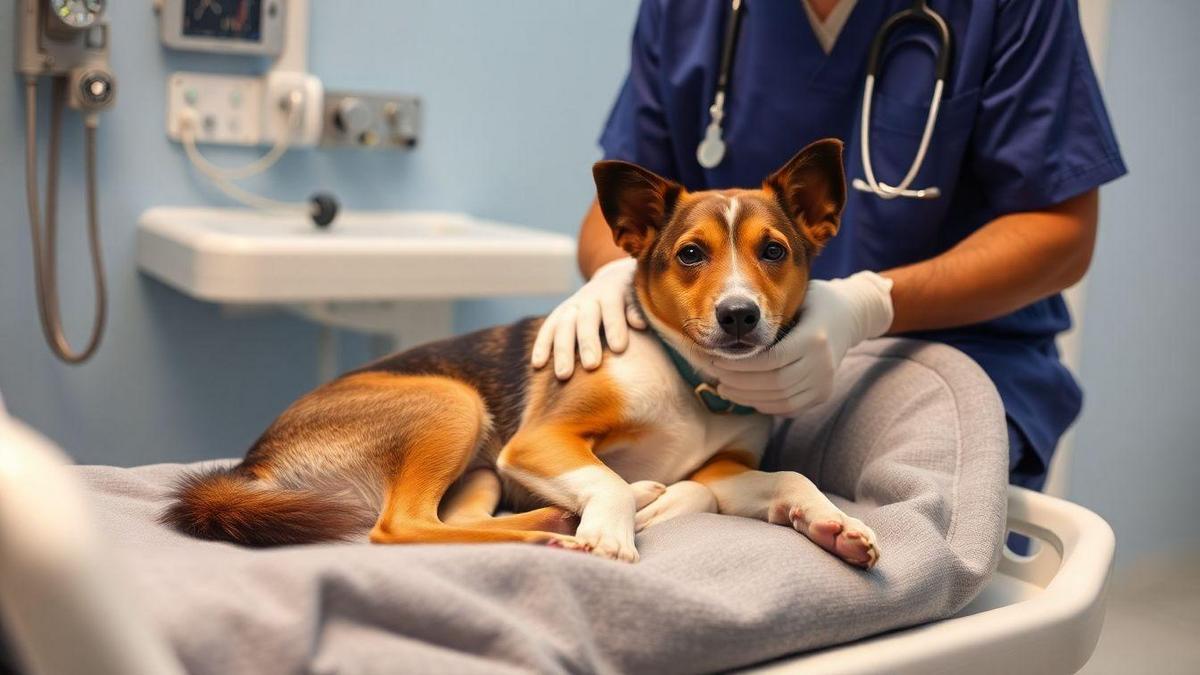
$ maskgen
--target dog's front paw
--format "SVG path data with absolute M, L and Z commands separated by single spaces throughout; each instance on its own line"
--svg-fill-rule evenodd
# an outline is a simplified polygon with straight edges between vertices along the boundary
M 664 493 L 651 503 L 639 509 L 635 517 L 636 531 L 640 532 L 647 527 L 684 515 L 694 513 L 714 513 L 718 511 L 715 497 L 709 488 L 695 481 L 682 481 L 667 487 Z
M 634 533 L 631 522 L 625 525 L 614 522 L 589 523 L 584 520 L 575 534 L 575 538 L 586 545 L 593 554 L 605 558 L 627 562 L 636 562 L 640 559 L 634 542 Z
M 811 510 L 808 514 L 802 507 L 794 507 L 789 514 L 793 527 L 815 543 L 849 564 L 865 569 L 870 569 L 876 564 L 880 556 L 875 533 L 860 520 L 835 509 L 831 510 Z
M 544 545 L 553 548 L 558 548 L 566 550 L 584 552 L 591 552 L 590 546 L 576 537 L 567 535 L 554 534 L 544 540 Z

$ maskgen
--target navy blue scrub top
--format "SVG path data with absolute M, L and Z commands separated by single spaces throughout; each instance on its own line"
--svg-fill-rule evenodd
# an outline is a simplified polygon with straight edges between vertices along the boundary
M 939 200 L 884 199 L 850 188 L 840 231 L 814 263 L 815 278 L 840 278 L 861 270 L 884 270 L 941 254 L 998 215 L 1047 208 L 1126 173 L 1085 47 L 1075 2 L 1066 0 L 934 0 L 930 3 L 949 23 L 954 39 L 952 67 L 928 155 L 912 187 L 940 187 Z M 724 131 L 728 149 L 721 165 L 709 170 L 699 166 L 694 155 L 708 123 L 729 1 L 643 0 L 634 32 L 630 70 L 599 141 L 606 157 L 635 162 L 693 189 L 756 186 L 808 142 L 825 137 L 844 139 L 847 178 L 863 177 L 859 132 L 861 99 L 869 45 L 887 17 L 911 4 L 910 0 L 859 0 L 829 55 L 820 48 L 800 0 L 747 0 L 727 98 Z M 1083 395 L 1060 359 L 1053 338 L 1071 325 L 1064 299 L 1057 294 L 990 322 L 912 335 L 951 344 L 976 359 L 996 384 L 1012 425 L 1024 436 L 1027 456 L 1011 458 L 1028 474 L 1043 475 L 1060 436 L 1077 416 Z M 877 83 L 871 126 L 872 161 L 877 179 L 894 184 L 905 174 L 915 154 L 930 102 L 937 39 L 928 28 L 910 27 L 892 34 Z

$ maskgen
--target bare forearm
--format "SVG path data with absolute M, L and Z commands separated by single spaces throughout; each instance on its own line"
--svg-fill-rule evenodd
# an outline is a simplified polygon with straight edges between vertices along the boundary
M 585 279 L 590 279 L 596 269 L 613 260 L 625 257 L 629 255 L 613 242 L 612 233 L 597 202 L 594 198 L 581 224 L 577 253 L 577 260 L 580 271 Z
M 986 225 L 948 251 L 929 260 L 883 272 L 883 276 L 893 279 L 892 298 L 895 316 L 889 333 L 937 329 L 972 324 L 998 317 L 1065 289 L 1081 279 L 1090 262 L 1095 239 L 1098 199 L 1097 192 L 1093 190 L 1045 211 L 1014 214 L 999 218 Z

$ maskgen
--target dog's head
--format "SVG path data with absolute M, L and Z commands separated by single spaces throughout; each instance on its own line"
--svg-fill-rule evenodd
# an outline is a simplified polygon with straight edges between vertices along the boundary
M 631 163 L 601 160 L 593 168 L 599 203 L 617 244 L 638 260 L 634 291 L 647 318 L 660 332 L 679 335 L 707 354 L 730 358 L 750 357 L 773 345 L 792 324 L 804 300 L 812 260 L 837 231 L 846 197 L 841 141 L 830 139 L 810 144 L 763 182 L 761 189 L 688 192 L 680 185 Z

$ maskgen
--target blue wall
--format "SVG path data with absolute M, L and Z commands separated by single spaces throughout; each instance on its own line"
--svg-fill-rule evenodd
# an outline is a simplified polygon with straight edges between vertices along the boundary
M 283 316 L 229 318 L 141 276 L 134 267 L 135 220 L 147 206 L 224 203 L 190 171 L 180 149 L 164 137 L 164 84 L 172 70 L 255 72 L 263 67 L 257 60 L 171 53 L 160 47 L 149 0 L 110 3 L 114 45 L 112 61 L 120 82 L 118 106 L 102 117 L 100 134 L 101 212 L 111 294 L 111 321 L 103 348 L 92 362 L 76 369 L 58 364 L 43 345 L 36 317 L 23 184 L 23 95 L 18 77 L 0 75 L 0 308 L 0 388 L 10 411 L 54 438 L 79 461 L 131 464 L 239 455 L 275 414 L 315 382 L 315 330 L 309 323 Z M 627 45 L 637 2 L 630 0 L 581 3 L 538 0 L 471 2 L 464 0 L 312 0 L 310 68 L 330 88 L 413 92 L 423 97 L 427 115 L 421 147 L 410 155 L 353 151 L 301 151 L 289 154 L 267 177 L 246 184 L 281 198 L 303 197 L 317 187 L 331 188 L 352 208 L 451 209 L 572 234 L 591 196 L 590 165 L 599 155 L 594 142 L 627 65 Z M 62 283 L 69 333 L 80 342 L 92 305 L 81 230 L 83 202 L 70 192 L 82 189 L 77 121 L 67 118 L 66 165 L 62 177 Z M 464 303 L 457 314 L 460 328 L 491 324 L 550 307 L 552 298 L 520 302 Z M 0 74 L 11 73 L 13 2 L 2 2 L 0 14 Z M 214 159 L 239 164 L 254 152 L 212 152 Z M 350 351 L 346 364 L 365 353 L 360 344 Z
M 1105 516 L 1117 532 L 1120 564 L 1129 563 L 1144 555 L 1200 549 L 1200 310 L 1196 299 L 1200 284 L 1200 196 L 1195 177 L 1200 148 L 1195 129 L 1200 116 L 1200 93 L 1194 78 L 1200 51 L 1194 32 L 1200 25 L 1200 4 L 1191 0 L 1121 1 L 1112 4 L 1105 93 L 1131 174 L 1103 191 L 1100 235 L 1087 291 L 1081 370 L 1087 400 L 1077 436 L 1070 496 Z
M 77 369 L 58 365 L 44 348 L 36 321 L 20 158 L 22 118 L 18 79 L 0 88 L 0 351 L 0 386 L 10 410 L 53 437 L 81 461 L 131 464 L 240 454 L 269 418 L 314 383 L 315 331 L 308 323 L 282 316 L 230 319 L 138 275 L 133 258 L 135 219 L 148 206 L 200 204 L 220 199 L 192 176 L 178 148 L 164 139 L 163 82 L 172 69 L 254 72 L 257 61 L 165 53 L 159 46 L 148 1 L 113 2 L 114 66 L 122 82 L 117 109 L 103 117 L 101 134 L 102 210 L 113 314 L 105 345 L 94 362 Z M 310 67 L 330 88 L 395 90 L 423 95 L 428 113 L 422 147 L 412 155 L 306 151 L 293 153 L 270 175 L 252 185 L 278 197 L 299 197 L 319 186 L 330 187 L 356 207 L 452 209 L 572 233 L 590 194 L 589 163 L 598 155 L 593 142 L 623 73 L 635 2 L 387 0 L 336 1 L 313 0 Z M 1200 357 L 1200 316 L 1194 299 L 1200 284 L 1199 190 L 1194 187 L 1200 95 L 1191 82 L 1200 47 L 1190 34 L 1200 23 L 1200 3 L 1184 0 L 1145 3 L 1122 0 L 1114 3 L 1105 92 L 1132 175 L 1104 190 L 1100 239 L 1090 281 L 1081 373 L 1088 397 L 1078 436 L 1071 496 L 1103 514 L 1117 528 L 1123 561 L 1147 551 L 1200 548 Z M 90 311 L 79 202 L 64 194 L 63 284 L 72 335 L 79 336 Z M 461 329 L 501 321 L 550 306 L 546 299 L 521 303 L 468 303 L 459 309 Z M 0 44 L 11 36 L 13 2 L 0 3 Z M 62 186 L 77 189 L 83 184 L 78 166 L 67 168 Z M 11 50 L 0 47 L 0 73 L 11 71 Z M 79 135 L 73 127 L 67 137 L 68 153 L 77 152 Z M 230 150 L 215 157 L 235 162 L 249 155 Z

